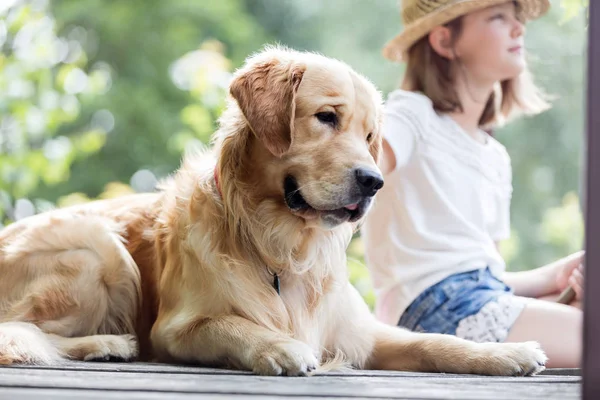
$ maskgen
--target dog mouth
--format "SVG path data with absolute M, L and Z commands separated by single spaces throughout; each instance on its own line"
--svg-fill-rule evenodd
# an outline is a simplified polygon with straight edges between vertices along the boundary
M 348 204 L 338 208 L 328 209 L 316 208 L 309 204 L 303 196 L 296 180 L 293 176 L 287 176 L 284 181 L 285 202 L 292 213 L 307 219 L 312 219 L 320 217 L 330 219 L 334 219 L 340 222 L 348 221 L 353 222 L 361 218 L 364 214 L 364 212 L 369 203 L 370 198 L 363 198 L 358 202 Z

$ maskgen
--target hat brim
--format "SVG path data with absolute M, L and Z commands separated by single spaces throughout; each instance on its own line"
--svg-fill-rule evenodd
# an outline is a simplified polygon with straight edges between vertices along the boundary
M 509 0 L 465 0 L 452 3 L 415 21 L 409 25 L 399 34 L 386 43 L 383 49 L 383 53 L 384 57 L 392 61 L 400 62 L 405 61 L 406 53 L 412 45 L 431 31 L 434 27 L 442 25 L 470 12 L 499 4 L 505 3 Z M 550 7 L 549 0 L 517 0 L 520 7 L 520 17 L 526 21 L 538 18 L 546 13 Z

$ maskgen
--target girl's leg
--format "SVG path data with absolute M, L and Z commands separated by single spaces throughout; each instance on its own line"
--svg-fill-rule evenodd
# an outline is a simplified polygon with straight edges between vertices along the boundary
M 542 300 L 547 301 L 554 303 L 558 300 L 559 296 L 559 294 L 553 294 L 555 295 L 550 295 L 546 296 L 538 297 L 538 300 Z M 582 302 L 577 300 L 573 300 L 569 305 L 573 307 L 577 308 L 582 311 Z
M 531 299 L 516 320 L 507 337 L 506 342 L 519 342 L 533 340 L 539 342 L 549 358 L 547 368 L 580 368 L 582 351 L 582 336 L 583 314 L 581 310 L 574 307 L 541 300 Z

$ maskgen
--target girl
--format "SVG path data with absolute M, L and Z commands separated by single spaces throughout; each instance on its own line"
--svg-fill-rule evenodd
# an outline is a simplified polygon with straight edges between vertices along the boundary
M 384 53 L 387 58 L 407 63 L 402 89 L 391 93 L 388 99 L 384 121 L 384 142 L 381 169 L 385 176 L 385 184 L 363 226 L 367 263 L 372 274 L 377 297 L 376 314 L 383 321 L 413 330 L 452 334 L 474 341 L 538 341 L 549 357 L 549 367 L 579 367 L 581 352 L 582 311 L 578 308 L 549 301 L 570 284 L 575 290 L 579 302 L 582 295 L 582 251 L 544 267 L 525 272 L 509 273 L 496 245 L 509 236 L 509 214 L 512 184 L 510 159 L 504 147 L 484 130 L 520 112 L 535 114 L 549 108 L 529 76 L 524 53 L 524 22 L 542 16 L 549 8 L 549 0 L 404 0 L 402 6 L 404 31 L 385 46 Z

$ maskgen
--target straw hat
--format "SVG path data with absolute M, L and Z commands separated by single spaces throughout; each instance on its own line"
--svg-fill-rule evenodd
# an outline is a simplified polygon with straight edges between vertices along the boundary
M 388 42 L 383 49 L 384 56 L 393 61 L 403 61 L 407 51 L 411 46 L 437 26 L 442 25 L 470 12 L 499 4 L 505 3 L 509 0 L 401 0 L 401 16 L 404 29 L 401 33 Z M 519 7 L 519 16 L 524 21 L 535 19 L 546 13 L 550 7 L 549 0 L 517 0 Z

